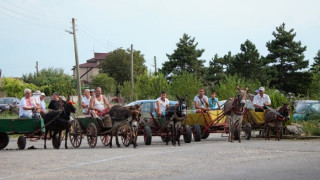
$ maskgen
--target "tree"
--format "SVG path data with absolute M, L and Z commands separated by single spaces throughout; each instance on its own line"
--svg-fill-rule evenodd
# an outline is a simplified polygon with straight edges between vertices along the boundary
M 126 81 L 130 81 L 131 79 L 131 58 L 130 51 L 129 49 L 125 50 L 120 48 L 114 51 L 108 56 L 107 56 L 105 60 L 100 63 L 98 67 L 101 69 L 101 73 L 105 73 L 109 74 L 110 77 L 114 78 L 117 83 L 121 85 Z M 140 51 L 135 50 L 133 54 L 133 58 L 134 66 L 133 68 L 134 72 L 134 79 L 135 79 L 147 69 L 145 65 L 144 66 L 145 60 L 143 54 L 142 55 Z
M 61 68 L 43 68 L 45 69 L 41 69 L 39 73 L 31 73 L 23 75 L 21 79 L 25 82 L 27 83 L 31 83 L 39 87 L 39 90 L 51 95 L 54 92 L 58 92 L 62 95 L 66 96 L 69 95 L 76 94 L 76 82 L 74 78 L 68 75 L 64 74 L 64 70 Z
M 160 94 L 161 91 L 167 91 L 169 86 L 166 79 L 163 74 L 160 73 L 154 74 L 150 72 L 145 71 L 145 73 L 138 76 L 135 85 L 135 94 L 137 95 L 138 99 L 153 99 L 157 98 Z
M 104 94 L 114 94 L 116 90 L 116 83 L 114 79 L 112 77 L 108 76 L 109 75 L 105 73 L 101 73 L 94 77 L 93 77 L 90 83 L 90 88 L 102 87 L 101 88 Z
M 38 90 L 39 88 L 33 84 L 26 83 L 22 81 L 17 78 L 8 78 L 4 77 L 0 89 L 3 92 L 8 96 L 11 97 L 15 97 L 20 98 L 24 96 L 24 89 L 26 89 L 27 88 L 32 90 L 33 91 Z
M 189 72 L 190 73 L 194 73 L 199 77 L 204 74 L 203 73 L 203 63 L 206 61 L 198 59 L 203 55 L 204 49 L 197 49 L 197 47 L 198 43 L 195 43 L 195 38 L 190 38 L 192 37 L 188 35 L 184 33 L 182 38 L 180 38 L 180 42 L 176 44 L 178 46 L 177 47 L 172 54 L 167 54 L 169 61 L 164 62 L 161 71 L 165 76 L 167 76 L 172 73 L 174 75 L 181 75 L 183 71 Z
M 237 74 L 244 78 L 248 80 L 251 79 L 260 79 L 260 77 L 264 75 L 262 73 L 261 75 L 263 64 L 262 60 L 260 59 L 260 55 L 256 47 L 251 41 L 247 40 L 240 46 L 240 48 L 241 52 L 235 55 L 235 58 L 231 62 L 230 73 L 234 75 L 235 74 Z
M 299 91 L 301 90 L 295 88 L 295 85 L 304 82 L 310 81 L 311 76 L 306 75 L 299 77 L 303 73 L 295 73 L 299 70 L 302 70 L 308 67 L 308 60 L 304 60 L 305 57 L 303 53 L 306 51 L 306 46 L 302 46 L 300 41 L 298 42 L 294 41 L 296 34 L 293 29 L 286 31 L 284 22 L 283 24 L 276 28 L 276 32 L 271 33 L 275 38 L 275 39 L 266 43 L 266 47 L 269 49 L 269 53 L 266 57 L 267 61 L 276 69 L 276 73 L 274 71 L 273 77 L 276 77 L 276 79 L 271 81 L 271 86 L 275 86 L 276 88 L 287 92 L 302 93 L 306 93 L 305 88 L 304 91 Z M 298 79 L 293 79 L 294 77 L 298 77 Z
M 314 63 L 312 65 L 311 71 L 314 73 L 320 73 L 320 49 L 317 53 L 317 54 L 314 58 Z
M 194 74 L 186 72 L 182 72 L 182 74 L 173 76 L 170 89 L 169 97 L 172 98 L 176 99 L 175 96 L 175 94 L 179 95 L 181 97 L 187 95 L 187 102 L 189 109 L 192 109 L 193 108 L 193 104 L 194 96 L 197 95 L 200 88 L 203 88 L 203 84 L 202 83 Z
M 223 67 L 223 58 L 219 57 L 218 54 L 215 54 L 214 58 L 211 58 L 213 59 L 209 61 L 209 66 L 206 70 L 206 75 L 205 77 L 206 81 L 212 82 L 213 84 L 217 84 L 225 75 Z
M 120 95 L 123 100 L 123 102 L 127 102 L 125 101 L 130 100 L 131 90 L 131 82 L 129 81 L 124 81 L 122 85 L 118 85 L 118 88 L 120 92 Z M 136 97 L 135 94 L 134 97 Z

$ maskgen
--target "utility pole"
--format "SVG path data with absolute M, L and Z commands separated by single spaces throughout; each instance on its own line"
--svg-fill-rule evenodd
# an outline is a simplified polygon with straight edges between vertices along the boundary
M 133 44 L 131 44 L 131 101 L 133 101 L 134 92 L 133 88 L 134 89 L 133 74 Z
M 157 69 L 156 56 L 154 56 L 154 62 L 155 70 L 155 74 L 157 74 Z
M 72 30 L 73 30 L 72 32 L 65 30 L 67 32 L 71 34 L 73 34 L 74 42 L 75 59 L 76 65 L 75 69 L 76 69 L 77 88 L 78 100 L 78 104 L 80 109 L 81 107 L 81 85 L 79 71 L 79 64 L 78 55 L 77 44 L 76 35 L 75 24 L 75 20 L 76 19 L 72 18 Z
M 37 77 L 39 73 L 38 70 L 38 61 L 36 61 L 36 68 L 35 66 L 37 75 Z

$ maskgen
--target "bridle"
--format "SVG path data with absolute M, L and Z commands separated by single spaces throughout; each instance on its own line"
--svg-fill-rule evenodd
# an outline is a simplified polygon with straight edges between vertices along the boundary
M 245 113 L 245 109 L 242 105 L 241 107 L 240 96 L 240 95 L 239 92 L 236 98 L 234 98 L 232 106 L 233 111 L 238 115 L 243 115 Z M 238 105 L 237 104 L 240 104 L 241 108 L 239 112 L 236 106 Z

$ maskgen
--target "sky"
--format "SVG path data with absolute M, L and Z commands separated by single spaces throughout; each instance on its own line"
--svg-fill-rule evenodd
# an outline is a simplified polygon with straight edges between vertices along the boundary
M 64 69 L 67 74 L 72 74 L 71 70 L 75 63 L 73 36 L 64 30 L 71 30 L 71 19 L 75 17 L 76 23 L 79 60 L 80 64 L 93 57 L 94 52 L 109 52 L 121 47 L 125 49 L 130 48 L 131 44 L 144 55 L 148 69 L 154 72 L 154 56 L 157 56 L 157 65 L 160 69 L 162 64 L 168 60 L 166 54 L 171 54 L 176 48 L 176 44 L 185 32 L 193 38 L 194 36 L 199 48 L 206 49 L 201 58 L 207 61 L 204 65 L 208 66 L 210 60 L 217 54 L 222 57 L 229 51 L 235 54 L 240 52 L 240 45 L 248 39 L 255 44 L 260 54 L 264 56 L 268 54 L 266 42 L 273 40 L 272 32 L 284 22 L 287 30 L 293 29 L 296 34 L 295 41 L 301 41 L 302 45 L 308 47 L 305 53 L 305 59 L 309 60 L 309 65 L 313 64 L 313 59 L 320 48 L 320 0 L 270 0 L 266 1 L 256 0 L 218 0 L 123 0 L 0 0 L 0 69 L 2 69 L 2 76 L 11 77 L 20 77 L 24 74 L 35 73 L 36 60 L 39 64 L 39 69 L 52 67 Z

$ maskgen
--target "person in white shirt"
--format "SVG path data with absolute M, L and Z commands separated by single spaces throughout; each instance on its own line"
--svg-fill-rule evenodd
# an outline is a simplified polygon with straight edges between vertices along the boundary
M 210 110 L 209 106 L 208 97 L 204 95 L 205 93 L 204 89 L 202 88 L 200 89 L 199 90 L 199 95 L 195 96 L 194 99 L 194 106 L 196 110 L 196 113 L 200 113 L 202 111 L 208 111 Z
M 102 93 L 101 87 L 97 87 L 95 91 L 95 95 L 93 96 L 91 96 L 89 108 L 91 110 L 96 111 L 99 116 L 103 116 L 106 115 L 111 108 L 111 107 L 107 99 Z
M 161 117 L 159 116 L 164 116 L 166 112 L 166 110 L 169 106 L 169 100 L 165 97 L 167 97 L 167 95 L 165 91 L 162 91 L 160 97 L 156 99 L 156 105 L 155 110 L 158 116 Z
M 41 93 L 40 97 L 39 101 L 40 100 L 39 108 L 38 112 L 42 113 L 46 113 L 46 108 L 45 97 L 46 97 L 45 93 Z
M 84 98 L 83 96 L 81 105 L 83 109 L 83 114 L 88 114 L 88 110 L 90 103 L 91 96 L 90 95 L 90 91 L 89 89 L 85 89 L 84 92 Z
M 260 87 L 259 89 L 259 93 L 254 97 L 253 102 L 254 106 L 256 109 L 256 111 L 263 111 L 263 107 L 265 106 L 269 106 L 271 105 L 271 101 L 269 96 L 263 92 L 265 92 L 265 91 L 264 87 Z
M 29 89 L 25 89 L 24 91 L 25 97 L 22 98 L 19 103 L 19 118 L 33 118 L 37 116 L 33 113 L 33 110 L 35 110 L 36 112 L 37 106 L 35 98 L 31 97 L 31 90 Z

